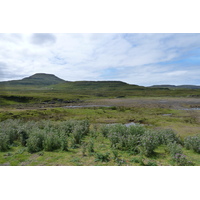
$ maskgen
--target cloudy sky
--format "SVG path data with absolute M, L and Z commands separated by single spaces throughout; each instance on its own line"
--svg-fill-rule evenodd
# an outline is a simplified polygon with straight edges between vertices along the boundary
M 177 85 L 184 84 L 191 84 L 200 85 L 200 34 L 193 34 L 189 33 L 183 34 L 152 34 L 148 33 L 140 34 L 120 34 L 122 33 L 114 34 L 110 33 L 104 34 L 100 33 L 88 34 L 58 34 L 44 33 L 22 34 L 10 34 L 2 33 L 0 36 L 0 81 L 19 79 L 38 73 L 47 73 L 54 74 L 62 79 L 70 81 L 87 80 L 120 80 L 132 84 L 147 86 L 158 84 L 173 84 Z

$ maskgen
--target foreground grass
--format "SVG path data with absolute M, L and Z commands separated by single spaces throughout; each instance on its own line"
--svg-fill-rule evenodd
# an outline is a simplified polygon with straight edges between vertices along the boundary
M 166 152 L 164 147 L 160 147 L 155 150 L 155 155 L 149 158 L 144 156 L 138 155 L 133 155 L 127 152 L 118 151 L 119 160 L 114 159 L 113 153 L 109 146 L 108 142 L 101 140 L 101 143 L 95 141 L 95 149 L 97 149 L 94 154 L 86 152 L 83 156 L 83 151 L 81 148 L 77 149 L 72 149 L 66 152 L 62 151 L 57 151 L 51 152 L 43 151 L 31 154 L 27 152 L 26 148 L 22 147 L 13 147 L 10 151 L 6 152 L 0 152 L 0 165 L 9 166 L 9 165 L 14 166 L 146 166 L 176 166 L 176 163 L 172 162 L 170 156 Z M 184 153 L 196 166 L 200 166 L 200 155 L 196 154 L 191 150 L 184 149 Z M 104 153 L 107 152 L 110 156 L 110 160 L 107 162 L 96 161 L 95 153 L 98 152 Z
M 186 149 L 183 143 L 183 140 L 180 140 L 173 131 L 161 132 L 157 132 L 155 129 L 150 131 L 148 127 L 140 126 L 135 126 L 128 128 L 121 125 L 108 126 L 96 125 L 90 125 L 90 128 L 86 121 L 52 122 L 54 121 L 30 122 L 26 123 L 18 120 L 11 120 L 1 123 L 0 145 L 1 149 L 0 156 L 0 165 L 10 165 L 14 166 L 21 165 L 30 166 L 34 165 L 57 166 L 57 165 L 66 166 L 147 166 L 189 165 L 188 160 L 194 165 L 200 166 L 200 155 L 192 150 Z M 41 136 L 37 134 L 43 134 L 46 138 L 43 142 L 43 146 L 40 150 L 35 145 Z M 172 159 L 177 153 L 186 156 L 187 160 L 180 160 L 176 161 Z M 139 140 L 147 142 L 139 144 L 134 142 L 134 138 L 136 135 Z M 66 139 L 65 147 L 59 145 L 55 141 L 61 142 Z M 155 137 L 149 144 L 146 136 Z M 133 138 L 129 137 L 130 132 L 134 136 Z M 60 135 L 63 139 L 60 141 L 58 137 Z M 135 144 L 136 151 L 132 148 Z M 4 136 L 8 135 L 7 140 Z M 169 146 L 173 143 L 172 148 Z M 160 141 L 161 138 L 163 142 Z

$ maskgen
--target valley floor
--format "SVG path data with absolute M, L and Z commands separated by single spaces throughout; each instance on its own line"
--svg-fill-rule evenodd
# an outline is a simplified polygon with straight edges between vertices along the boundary
M 132 122 L 144 125 L 147 129 L 152 130 L 172 129 L 176 134 L 180 136 L 182 140 L 189 136 L 193 136 L 200 133 L 200 100 L 197 98 L 168 97 L 164 98 L 158 97 L 147 97 L 143 98 L 137 97 L 131 98 L 101 98 L 84 100 L 83 102 L 73 103 L 39 104 L 20 104 L 0 107 L 0 120 L 3 121 L 9 119 L 18 119 L 26 121 L 32 121 L 49 120 L 54 121 L 77 120 L 88 120 L 92 126 L 99 126 L 102 124 L 111 124 L 120 123 L 124 124 Z M 94 141 L 94 145 L 98 152 L 104 153 L 109 152 L 111 159 L 107 162 L 95 161 L 95 155 L 87 153 L 83 155 L 83 149 L 80 148 L 71 150 L 67 152 L 62 152 L 58 151 L 50 152 L 45 151 L 31 154 L 27 152 L 24 147 L 14 147 L 8 152 L 0 152 L 0 164 L 3 165 L 109 165 L 141 165 L 142 161 L 144 165 L 174 165 L 174 163 L 170 161 L 170 156 L 166 154 L 165 147 L 161 146 L 155 150 L 155 156 L 150 158 L 143 157 L 141 161 L 141 156 L 137 155 L 132 155 L 127 152 L 119 152 L 121 160 L 119 164 L 112 158 L 113 154 L 109 144 L 108 140 L 100 135 L 97 135 Z M 200 166 L 200 155 L 190 150 L 184 149 L 184 153 L 191 158 L 196 165 Z M 87 136 L 85 140 L 89 142 L 91 138 Z

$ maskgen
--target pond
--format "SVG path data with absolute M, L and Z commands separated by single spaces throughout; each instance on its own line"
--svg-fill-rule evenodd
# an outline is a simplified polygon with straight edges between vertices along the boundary
M 184 108 L 182 109 L 178 109 L 181 110 L 200 110 L 200 108 Z

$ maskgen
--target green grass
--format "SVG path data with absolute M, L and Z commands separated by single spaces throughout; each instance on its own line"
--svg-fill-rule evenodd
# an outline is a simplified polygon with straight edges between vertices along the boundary
M 78 108 L 74 109 L 62 108 L 54 108 L 32 109 L 19 109 L 5 108 L 0 110 L 0 120 L 13 119 L 36 120 L 46 119 L 55 120 L 59 120 L 78 119 L 76 120 L 88 119 L 92 123 L 125 123 L 132 122 L 150 125 L 154 127 L 170 127 L 178 131 L 181 136 L 181 130 L 187 129 L 188 134 L 198 131 L 199 123 L 199 111 L 193 112 L 189 112 L 185 110 L 179 110 L 156 108 L 128 107 L 105 107 L 99 108 L 93 107 L 95 108 Z M 169 116 L 165 116 L 165 114 L 170 114 Z
M 199 133 L 200 111 L 177 110 L 171 102 L 176 102 L 179 106 L 187 108 L 194 106 L 200 107 L 200 104 L 196 103 L 190 104 L 191 99 L 187 97 L 200 95 L 200 90 L 182 89 L 169 89 L 147 88 L 116 81 L 106 82 L 81 82 L 74 82 L 62 83 L 55 85 L 27 85 L 22 84 L 14 85 L 10 84 L 0 88 L 0 121 L 4 121 L 8 119 L 19 119 L 25 122 L 33 121 L 37 123 L 43 120 L 49 120 L 54 123 L 60 123 L 66 120 L 88 120 L 91 124 L 90 129 L 92 130 L 89 135 L 84 137 L 81 144 L 78 148 L 71 148 L 67 151 L 56 150 L 52 152 L 45 151 L 37 152 L 32 154 L 27 151 L 27 147 L 17 146 L 13 146 L 6 152 L 0 152 L 0 164 L 5 165 L 73 165 L 77 166 L 84 165 L 105 165 L 109 166 L 128 165 L 151 165 L 177 165 L 171 159 L 170 155 L 166 151 L 166 146 L 161 145 L 156 148 L 152 157 L 146 157 L 143 155 L 135 155 L 129 152 L 118 149 L 113 150 L 109 139 L 100 133 L 100 126 L 103 124 L 124 123 L 135 122 L 143 125 L 149 130 L 154 130 L 171 129 L 176 132 L 180 136 L 183 141 L 185 137 L 195 135 Z M 196 165 L 200 166 L 200 159 L 199 155 L 190 150 L 183 148 L 183 152 Z M 64 106 L 71 105 L 89 105 L 106 105 L 111 107 L 78 108 L 74 109 L 64 108 Z M 108 155 L 109 159 L 105 162 L 101 162 L 101 158 Z M 158 103 L 164 99 L 168 101 L 168 104 Z M 90 151 L 93 144 L 94 152 Z

